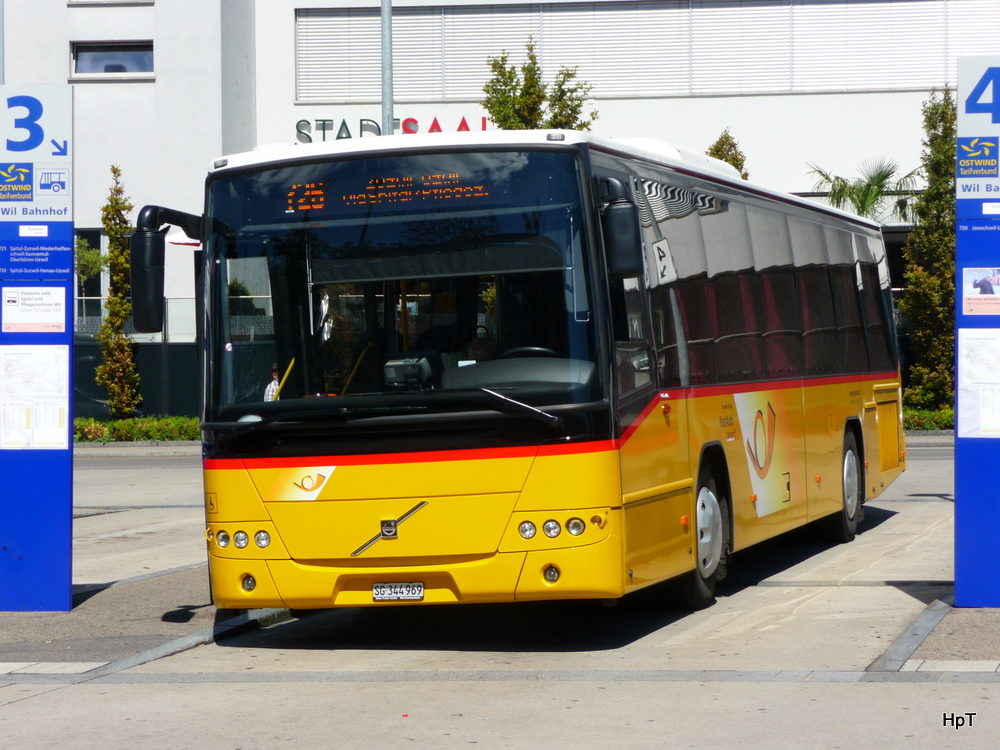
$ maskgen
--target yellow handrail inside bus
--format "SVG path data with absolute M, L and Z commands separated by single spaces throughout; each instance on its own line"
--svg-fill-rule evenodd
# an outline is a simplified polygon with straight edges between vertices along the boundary
M 360 354 L 355 365 L 346 382 L 341 392 L 342 394 L 347 392 L 368 352 L 373 348 L 375 342 L 369 341 L 368 343 Z
M 274 400 L 278 400 L 280 394 L 287 379 L 294 366 L 295 362 L 295 358 L 293 357 L 290 362 L 284 374 L 279 383 L 277 391 Z

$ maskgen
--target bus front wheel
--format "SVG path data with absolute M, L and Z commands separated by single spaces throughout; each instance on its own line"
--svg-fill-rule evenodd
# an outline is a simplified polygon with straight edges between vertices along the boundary
M 680 601 L 685 609 L 696 610 L 704 609 L 714 603 L 716 583 L 726 575 L 728 548 L 729 510 L 726 498 L 719 493 L 715 477 L 710 474 L 699 482 L 695 505 L 695 569 L 678 579 Z

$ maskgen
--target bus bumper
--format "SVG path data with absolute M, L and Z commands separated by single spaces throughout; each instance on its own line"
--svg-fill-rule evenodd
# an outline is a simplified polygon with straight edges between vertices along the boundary
M 281 560 L 246 560 L 209 556 L 214 602 L 219 608 L 248 608 L 285 607 L 296 609 L 421 604 L 509 602 L 549 599 L 610 599 L 622 597 L 625 590 L 622 549 L 614 535 L 598 543 L 579 547 L 522 552 L 497 553 L 489 557 L 430 565 L 367 566 L 363 568 Z M 416 582 L 423 584 L 423 597 L 418 601 L 374 601 L 373 590 L 374 584 Z

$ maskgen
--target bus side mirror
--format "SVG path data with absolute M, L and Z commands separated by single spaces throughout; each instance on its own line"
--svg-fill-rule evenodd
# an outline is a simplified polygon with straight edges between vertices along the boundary
M 132 234 L 130 240 L 130 266 L 133 325 L 137 333 L 157 333 L 162 331 L 164 315 L 164 266 L 166 229 L 159 231 L 144 231 L 140 229 Z
M 600 179 L 602 199 L 607 201 L 601 211 L 602 231 L 609 275 L 613 278 L 627 278 L 641 276 L 644 270 L 643 261 L 642 241 L 638 208 L 629 198 L 627 188 L 620 180 L 613 178 Z

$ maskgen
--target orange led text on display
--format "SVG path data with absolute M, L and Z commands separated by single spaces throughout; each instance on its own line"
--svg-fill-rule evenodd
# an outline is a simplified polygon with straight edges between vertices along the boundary
M 324 182 L 293 184 L 288 191 L 286 213 L 291 213 L 303 211 L 319 210 L 325 208 L 325 197 Z
M 349 193 L 342 196 L 343 204 L 350 206 L 366 206 L 399 203 L 446 200 L 458 198 L 488 198 L 490 194 L 483 185 L 464 185 L 459 173 L 443 173 L 426 175 L 418 177 L 410 176 L 371 178 L 363 192 Z

